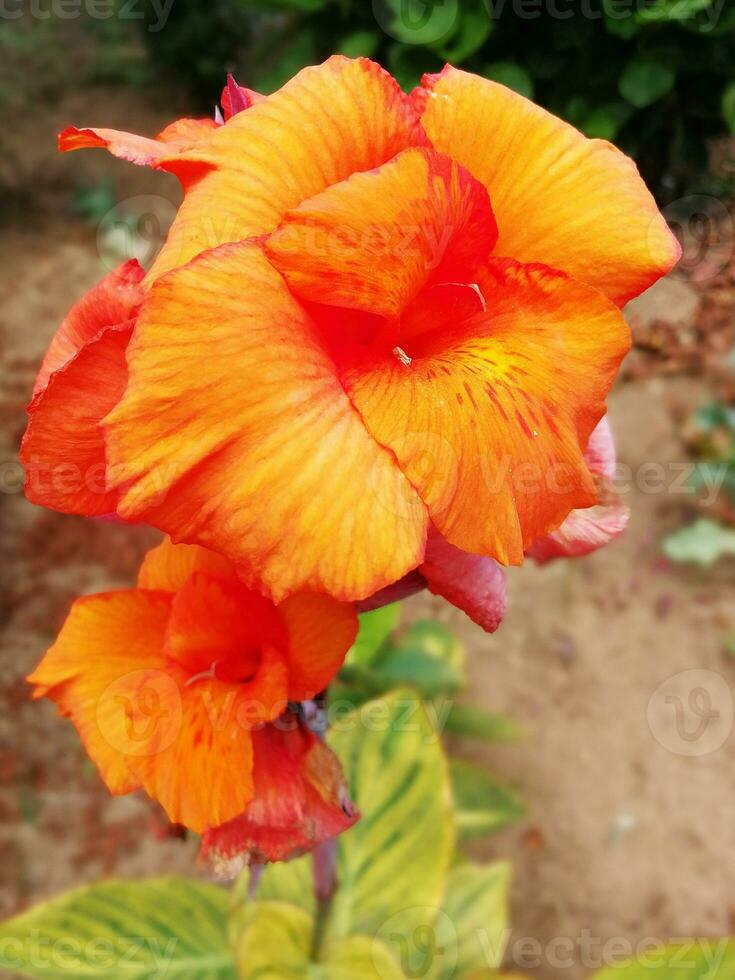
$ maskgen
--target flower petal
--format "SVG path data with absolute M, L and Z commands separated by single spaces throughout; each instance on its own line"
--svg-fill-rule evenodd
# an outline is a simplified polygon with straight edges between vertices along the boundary
M 133 259 L 110 273 L 75 304 L 57 331 L 48 349 L 36 379 L 32 400 L 28 408 L 29 423 L 22 442 L 20 454 L 26 475 L 25 492 L 31 502 L 66 512 L 96 516 L 114 513 L 118 494 L 107 489 L 104 439 L 98 423 L 113 407 L 122 394 L 127 378 L 125 352 L 137 312 L 143 299 L 141 283 L 144 271 Z
M 290 596 L 278 608 L 289 635 L 288 663 L 289 667 L 289 685 L 288 696 L 290 701 L 301 701 L 313 698 L 327 686 L 341 666 L 348 650 L 356 638 L 358 627 L 357 615 L 353 605 L 339 602 L 328 596 L 305 594 Z
M 526 555 L 541 564 L 555 558 L 571 558 L 585 556 L 608 544 L 621 534 L 627 527 L 630 514 L 629 509 L 619 494 L 610 486 L 602 486 L 600 493 L 600 502 L 590 507 L 573 510 L 558 529 L 534 542 L 527 550 Z
M 567 124 L 504 86 L 448 66 L 441 74 L 426 76 L 414 96 L 427 136 L 436 149 L 453 157 L 488 188 L 500 231 L 495 253 L 528 263 L 543 262 L 599 288 L 620 305 L 635 297 L 673 267 L 681 251 L 638 173 L 634 163 L 607 142 L 588 139 Z
M 108 448 L 117 480 L 127 485 L 119 508 L 122 516 L 145 520 L 179 538 L 213 548 L 235 562 L 248 584 L 266 589 L 276 601 L 296 591 L 324 591 L 343 599 L 359 598 L 400 577 L 422 559 L 427 511 L 389 453 L 374 443 L 348 399 L 316 329 L 257 246 L 245 243 L 213 250 L 159 281 L 149 294 L 128 353 L 130 383 L 124 398 L 107 419 Z M 325 492 L 330 494 L 330 507 L 324 507 Z
M 616 474 L 617 462 L 614 438 L 609 424 L 608 417 L 604 416 L 593 431 L 584 453 L 585 460 L 591 472 L 608 480 L 613 480 Z
M 100 421 L 117 403 L 124 392 L 127 379 L 126 351 L 135 321 L 126 324 L 104 330 L 50 376 L 44 387 L 38 390 L 28 408 L 29 422 L 21 444 L 20 459 L 25 471 L 25 493 L 30 502 L 67 513 L 101 516 L 115 513 L 119 494 L 108 487 L 105 443 Z
M 420 570 L 431 592 L 441 596 L 463 611 L 476 623 L 488 632 L 494 632 L 499 626 L 506 611 L 507 601 L 506 573 L 493 559 L 467 553 L 451 545 L 438 532 L 430 532 L 427 544 L 426 556 Z
M 33 390 L 34 395 L 46 386 L 52 374 L 64 366 L 87 344 L 96 338 L 104 329 L 125 323 L 134 317 L 142 302 L 144 293 L 140 284 L 144 276 L 144 271 L 136 260 L 130 260 L 111 272 L 85 294 L 72 308 L 53 337 L 38 373 Z
M 559 557 L 579 557 L 589 554 L 611 542 L 626 529 L 629 518 L 629 510 L 612 482 L 616 474 L 616 461 L 615 444 L 606 415 L 593 431 L 584 454 L 585 461 L 590 470 L 597 478 L 599 498 L 596 504 L 591 507 L 572 511 L 559 528 L 533 543 L 527 550 L 527 556 L 540 563 Z
M 493 557 L 503 563 L 521 563 L 524 547 L 559 525 L 572 509 L 594 503 L 595 487 L 582 458 L 582 449 L 604 411 L 604 401 L 620 361 L 630 346 L 629 331 L 619 311 L 597 291 L 542 266 L 524 266 L 504 260 L 491 260 L 477 279 L 486 308 L 438 329 L 428 308 L 429 333 L 413 333 L 405 360 L 356 345 L 342 353 L 341 375 L 347 391 L 376 440 L 393 451 L 405 473 L 426 504 L 435 527 L 453 544 L 467 552 Z
M 221 826 L 208 829 L 202 837 L 202 855 L 211 860 L 219 872 L 232 877 L 251 861 L 259 862 L 286 860 L 349 828 L 359 817 L 349 801 L 344 776 L 336 756 L 303 725 L 286 721 L 292 716 L 286 715 L 279 723 L 254 732 L 254 798 L 241 815 Z
M 224 579 L 237 579 L 236 573 L 232 564 L 224 557 L 208 549 L 196 545 L 174 544 L 167 535 L 160 544 L 146 553 L 138 574 L 138 587 L 142 589 L 155 589 L 175 592 L 182 588 L 194 572 L 202 572 Z
M 187 194 L 163 248 L 148 276 L 154 279 L 208 248 L 272 232 L 287 210 L 358 171 L 380 166 L 401 150 L 418 142 L 420 130 L 415 110 L 392 77 L 372 61 L 334 56 L 319 66 L 304 69 L 275 94 L 232 117 L 210 140 L 186 153 L 159 160 L 159 166 L 178 175 Z
M 224 120 L 228 121 L 231 117 L 251 107 L 256 103 L 264 101 L 266 96 L 253 90 L 238 84 L 232 75 L 228 74 L 227 83 L 223 89 L 220 101 L 224 116 Z
M 265 243 L 266 253 L 299 298 L 386 316 L 396 316 L 427 282 L 469 282 L 475 268 L 488 258 L 498 234 L 486 189 L 448 157 L 424 148 L 411 148 L 376 170 L 355 174 L 288 211 L 278 228 Z
M 58 148 L 62 152 L 91 148 L 106 148 L 112 155 L 141 166 L 156 166 L 161 159 L 170 159 L 174 152 L 189 150 L 202 140 L 209 138 L 218 127 L 214 119 L 182 119 L 170 124 L 155 139 L 106 128 L 86 128 L 68 127 L 58 135 Z
M 253 795 L 252 764 L 252 739 L 249 725 L 243 723 L 245 707 L 240 686 L 205 678 L 188 686 L 182 675 L 177 677 L 178 705 L 178 725 L 174 728 L 162 726 L 163 738 L 149 743 L 148 752 L 132 759 L 130 765 L 148 794 L 162 805 L 169 819 L 200 833 L 208 826 L 225 822 L 240 813 Z
M 28 680 L 35 686 L 34 697 L 48 696 L 57 704 L 61 713 L 71 718 L 87 751 L 111 792 L 118 794 L 140 787 L 140 780 L 131 770 L 130 763 L 159 726 L 168 729 L 177 723 L 177 688 L 168 681 L 162 649 L 163 637 L 170 610 L 170 595 L 132 590 L 85 597 L 75 601 L 58 637 Z

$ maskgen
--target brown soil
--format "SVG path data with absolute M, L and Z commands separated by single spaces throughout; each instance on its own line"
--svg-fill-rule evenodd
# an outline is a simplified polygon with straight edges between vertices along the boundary
M 511 859 L 515 867 L 512 943 L 529 936 L 546 945 L 556 937 L 569 937 L 575 946 L 569 967 L 554 966 L 553 950 L 529 973 L 541 978 L 588 976 L 602 940 L 729 934 L 735 913 L 735 792 L 732 733 L 716 729 L 727 721 L 727 698 L 717 686 L 717 675 L 735 689 L 735 662 L 723 653 L 723 636 L 735 632 L 731 564 L 706 573 L 671 568 L 660 557 L 662 533 L 679 521 L 690 499 L 674 492 L 632 489 L 632 525 L 622 541 L 586 560 L 512 571 L 509 614 L 499 633 L 489 638 L 445 605 L 423 595 L 408 602 L 407 616 L 435 613 L 455 626 L 468 648 L 473 701 L 510 714 L 527 726 L 528 738 L 517 746 L 460 747 L 520 789 L 531 811 L 526 822 L 474 847 L 477 857 Z M 0 668 L 0 916 L 4 917 L 48 895 L 107 874 L 148 875 L 165 871 L 194 872 L 195 843 L 155 839 L 150 832 L 152 809 L 139 797 L 111 799 L 85 757 L 70 725 L 57 717 L 51 703 L 29 703 L 23 679 L 53 637 L 74 595 L 129 583 L 151 535 L 146 531 L 51 514 L 29 505 L 17 490 L 16 452 L 33 374 L 49 339 L 71 302 L 103 274 L 94 229 L 69 213 L 64 202 L 82 164 L 85 181 L 114 173 L 119 196 L 159 192 L 175 200 L 176 190 L 166 179 L 93 154 L 57 161 L 49 144 L 35 154 L 52 210 L 27 209 L 0 232 L 4 284 L 0 288 L 0 309 L 6 333 L 0 406 L 4 423 L 2 448 L 3 652 Z M 654 377 L 622 384 L 612 398 L 611 413 L 623 460 L 641 475 L 641 464 L 685 462 L 674 420 L 708 394 L 703 381 Z M 89 106 L 61 104 L 33 123 L 34 140 L 73 119 L 152 131 L 168 119 L 156 111 L 92 93 Z M 648 296 L 637 314 L 647 320 L 682 313 L 682 288 L 693 315 L 700 299 L 679 281 Z M 708 689 L 721 718 L 694 744 L 684 736 L 698 725 L 697 703 L 686 700 L 699 687 Z M 671 690 L 655 693 L 665 679 L 694 668 L 711 673 L 675 680 Z M 683 698 L 685 735 L 676 727 L 676 704 L 665 696 Z M 514 945 L 517 967 L 529 966 Z

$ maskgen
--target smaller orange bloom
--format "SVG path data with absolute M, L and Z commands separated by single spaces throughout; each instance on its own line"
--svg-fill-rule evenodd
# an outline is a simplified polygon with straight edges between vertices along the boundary
M 358 815 L 349 798 L 343 773 L 335 754 L 290 710 L 276 722 L 253 732 L 254 764 L 254 798 L 240 815 L 223 825 L 206 831 L 202 843 L 202 856 L 210 860 L 219 874 L 229 877 L 237 873 L 247 864 L 284 860 L 313 849 L 316 845 L 345 831 L 357 821 Z
M 254 797 L 254 730 L 279 718 L 289 702 L 311 699 L 333 678 L 357 632 L 355 608 L 320 595 L 295 595 L 278 606 L 242 585 L 229 561 L 199 546 L 173 545 L 168 539 L 148 554 L 140 570 L 137 588 L 76 599 L 58 638 L 30 677 L 35 697 L 49 696 L 72 721 L 110 791 L 118 795 L 141 787 L 163 806 L 170 820 L 200 832 L 239 816 Z

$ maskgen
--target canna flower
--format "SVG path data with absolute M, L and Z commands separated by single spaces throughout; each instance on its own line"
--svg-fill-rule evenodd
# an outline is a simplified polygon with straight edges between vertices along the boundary
M 631 161 L 608 143 L 587 139 L 570 126 L 500 85 L 448 67 L 407 96 L 387 73 L 368 60 L 337 57 L 301 73 L 267 99 L 230 93 L 230 118 L 197 129 L 197 138 L 149 141 L 142 152 L 134 137 L 99 129 L 62 133 L 61 149 L 102 144 L 115 154 L 171 172 L 181 180 L 186 196 L 165 244 L 148 274 L 112 407 L 102 399 L 95 425 L 103 444 L 107 491 L 120 518 L 148 523 L 228 556 L 246 583 L 277 601 L 300 591 L 322 592 L 343 600 L 365 600 L 411 575 L 463 607 L 487 628 L 497 624 L 499 570 L 487 562 L 518 565 L 538 540 L 556 532 L 570 514 L 600 506 L 600 486 L 583 455 L 605 411 L 605 399 L 631 340 L 619 307 L 670 270 L 679 249 Z M 82 435 L 70 408 L 61 438 L 38 454 L 52 470 Z M 470 594 L 444 573 L 450 564 L 481 568 L 484 584 Z M 84 496 L 36 494 L 30 498 L 67 511 L 90 513 Z
M 357 822 L 358 814 L 348 797 L 344 775 L 336 756 L 296 715 L 288 712 L 274 725 L 269 725 L 253 732 L 254 762 L 254 798 L 240 815 L 218 827 L 208 829 L 202 837 L 202 854 L 222 876 L 232 877 L 247 864 L 290 859 L 343 832 Z
M 320 595 L 293 595 L 278 606 L 242 586 L 228 560 L 197 546 L 175 545 L 166 540 L 145 557 L 136 588 L 76 599 L 57 639 L 30 677 L 35 697 L 48 696 L 75 725 L 86 749 L 112 794 L 123 794 L 141 787 L 164 808 L 169 819 L 199 833 L 240 816 L 249 804 L 262 814 L 268 780 L 263 783 L 256 752 L 268 759 L 267 766 L 292 765 L 292 757 L 299 754 L 298 737 L 304 744 L 303 762 L 316 767 L 325 753 L 308 753 L 307 735 L 289 734 L 271 743 L 265 734 L 286 710 L 288 703 L 311 699 L 328 684 L 355 638 L 358 622 L 353 607 Z

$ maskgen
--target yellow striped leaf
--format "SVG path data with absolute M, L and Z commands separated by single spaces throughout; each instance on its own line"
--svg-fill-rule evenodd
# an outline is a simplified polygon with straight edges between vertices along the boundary
M 410 691 L 397 691 L 370 702 L 340 720 L 330 734 L 330 744 L 340 758 L 349 782 L 351 794 L 362 812 L 362 819 L 340 838 L 338 866 L 339 885 L 330 922 L 331 935 L 343 936 L 358 934 L 381 935 L 394 921 L 398 933 L 430 924 L 440 904 L 453 844 L 453 825 L 447 764 L 438 739 L 419 700 Z
M 165 976 L 169 980 L 231 980 L 235 977 L 234 962 L 227 945 L 225 930 L 229 895 L 224 890 L 197 881 L 170 876 L 139 882 L 111 881 L 79 889 L 42 904 L 0 925 L 0 968 L 45 980 L 72 977 L 76 980 L 102 980 L 123 976 L 127 980 L 151 980 Z
M 253 904 L 237 950 L 238 975 L 243 980 L 343 980 L 405 980 L 403 974 L 387 949 L 377 940 L 362 936 L 351 937 L 326 944 L 320 951 L 317 962 L 313 958 L 314 921 L 312 916 L 302 909 L 284 902 L 259 901 Z
M 496 968 L 500 965 L 508 938 L 508 888 L 510 880 L 510 865 L 502 862 L 486 866 L 464 865 L 454 868 L 448 876 L 445 898 L 436 926 L 437 948 L 442 950 L 442 957 L 437 957 L 431 980 L 446 980 L 469 977 L 474 971 Z
M 636 961 L 624 965 L 608 967 L 595 974 L 593 980 L 679 980 L 735 980 L 735 940 L 729 939 L 714 940 L 693 940 L 680 942 L 666 947 L 649 947 Z

